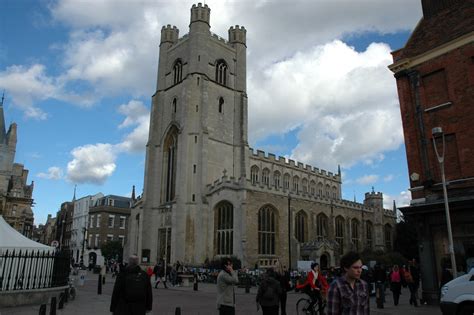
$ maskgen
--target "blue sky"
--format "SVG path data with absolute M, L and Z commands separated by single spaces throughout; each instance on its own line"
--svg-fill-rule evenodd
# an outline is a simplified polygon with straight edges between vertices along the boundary
M 5 91 L 4 110 L 7 124 L 15 121 L 18 125 L 18 140 L 16 160 L 30 170 L 29 181 L 34 180 L 35 224 L 44 223 L 48 213 L 56 213 L 62 202 L 71 200 L 76 184 L 78 197 L 101 192 L 105 194 L 130 195 L 133 184 L 140 195 L 143 186 L 144 164 L 144 149 L 147 139 L 150 100 L 155 88 L 160 30 L 162 25 L 173 24 L 180 28 L 180 36 L 188 32 L 190 1 L 130 0 L 47 0 L 5 0 L 0 3 L 0 89 Z M 407 167 L 395 81 L 387 66 L 391 61 L 390 52 L 403 46 L 421 16 L 421 1 L 348 0 L 244 1 L 206 1 L 211 8 L 211 31 L 225 38 L 229 26 L 237 24 L 246 26 L 248 54 L 249 140 L 252 147 L 283 156 L 333 172 L 341 165 L 343 174 L 343 198 L 362 202 L 364 193 L 374 188 L 386 196 L 386 205 L 390 208 L 394 199 L 400 206 L 409 202 Z

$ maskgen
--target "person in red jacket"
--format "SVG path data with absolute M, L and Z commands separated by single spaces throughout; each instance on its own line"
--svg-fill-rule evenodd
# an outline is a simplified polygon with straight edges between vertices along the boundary
M 303 284 L 298 284 L 296 287 L 304 292 L 310 296 L 311 300 L 309 307 L 309 309 L 313 309 L 312 308 L 316 302 L 319 304 L 319 309 L 322 310 L 323 308 L 323 297 L 325 297 L 329 286 L 327 282 L 325 277 L 321 274 L 320 269 L 318 263 L 311 263 L 311 270 L 308 274 L 306 280 Z

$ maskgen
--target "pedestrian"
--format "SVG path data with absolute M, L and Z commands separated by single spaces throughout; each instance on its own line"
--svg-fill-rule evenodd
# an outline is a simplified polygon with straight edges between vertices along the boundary
M 317 303 L 322 314 L 323 306 L 323 300 L 325 299 L 328 287 L 329 287 L 325 277 L 320 272 L 319 264 L 315 262 L 311 264 L 311 269 L 308 273 L 305 282 L 302 284 L 297 284 L 295 287 L 304 292 L 311 298 L 311 302 L 307 309 L 313 309 L 314 305 Z
M 159 265 L 158 268 L 157 272 L 158 272 L 158 279 L 155 285 L 155 288 L 158 288 L 158 284 L 162 281 L 165 289 L 167 289 L 167 281 L 165 273 L 165 266 L 163 262 L 163 265 Z
M 171 283 L 173 287 L 176 286 L 178 282 L 177 277 L 178 277 L 177 275 L 176 264 L 174 264 L 171 269 L 170 271 Z
M 279 310 L 280 298 L 282 291 L 279 281 L 276 280 L 276 275 L 273 269 L 269 268 L 263 276 L 259 286 L 256 298 L 257 306 L 257 312 L 260 305 L 262 309 L 263 315 L 279 315 Z
M 405 273 L 405 281 L 407 282 L 410 292 L 410 304 L 414 306 L 414 307 L 418 307 L 418 293 L 417 293 L 419 285 L 420 279 L 420 272 L 417 266 L 416 261 L 417 260 L 413 259 L 409 262 L 408 270 Z
M 238 279 L 237 272 L 233 270 L 233 264 L 231 259 L 227 257 L 223 257 L 221 261 L 221 267 L 222 269 L 219 273 L 217 279 L 217 307 L 219 311 L 219 315 L 235 315 L 235 296 L 234 285 L 238 283 Z
M 383 303 L 385 303 L 385 284 L 387 280 L 387 276 L 385 267 L 377 262 L 375 266 L 374 267 L 374 279 L 376 287 L 380 288 L 380 294 L 382 301 L 382 307 L 380 308 L 383 308 Z
M 291 290 L 292 286 L 290 275 L 288 270 L 286 266 L 282 266 L 280 262 L 278 260 L 275 267 L 276 273 L 276 277 L 280 284 L 281 290 L 280 301 L 281 315 L 286 315 L 287 292 Z
M 129 259 L 129 263 L 125 270 L 118 275 L 115 283 L 112 295 L 110 310 L 114 315 L 143 315 L 147 312 L 152 310 L 152 292 L 150 279 L 146 272 L 142 270 L 138 264 L 138 256 L 132 255 Z
M 361 315 L 368 315 L 370 311 L 369 308 L 369 296 L 367 293 L 367 283 L 360 279 L 362 263 L 360 255 L 355 252 L 349 252 L 342 257 L 340 263 L 341 268 L 344 270 L 345 274 L 333 282 L 329 288 L 327 307 L 327 315 L 350 315 L 354 314 Z
M 160 265 L 159 267 L 159 262 L 157 261 L 153 269 L 153 273 L 155 276 L 155 286 L 154 286 L 156 289 L 159 282 L 159 271 Z
M 399 298 L 401 293 L 402 281 L 403 281 L 402 274 L 400 270 L 398 265 L 394 265 L 389 275 L 390 287 L 391 292 L 392 291 L 394 304 L 396 307 L 399 303 Z

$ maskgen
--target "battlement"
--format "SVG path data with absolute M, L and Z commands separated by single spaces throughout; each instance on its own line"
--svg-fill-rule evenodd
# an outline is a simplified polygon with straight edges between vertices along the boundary
M 210 28 L 210 11 L 211 11 L 207 4 L 198 3 L 198 5 L 194 4 L 191 9 L 191 15 L 190 24 L 192 24 L 196 22 L 202 22 L 206 23 Z
M 245 45 L 246 45 L 246 31 L 245 27 L 237 25 L 236 24 L 235 29 L 232 25 L 229 29 L 228 34 L 228 39 L 231 44 L 239 43 Z
M 365 193 L 365 199 L 375 198 L 378 199 L 383 199 L 383 194 L 382 192 L 378 192 L 372 191 L 372 192 L 368 193 L 370 192 Z
M 179 38 L 179 30 L 176 26 L 172 26 L 169 24 L 167 25 L 162 27 L 161 32 L 161 39 L 160 43 L 162 43 L 169 42 L 173 44 L 177 42 Z
M 234 189 L 240 189 L 241 187 L 241 181 L 232 176 L 228 177 L 225 173 L 222 177 L 216 180 L 211 184 L 207 184 L 206 186 L 208 194 L 209 193 L 211 193 L 215 191 L 224 187 Z
M 258 150 L 255 152 L 253 148 L 249 148 L 250 154 L 252 157 L 256 157 L 266 162 L 282 165 L 284 167 L 290 167 L 298 169 L 304 172 L 309 172 L 315 175 L 320 176 L 327 177 L 333 180 L 341 180 L 338 174 L 335 175 L 331 172 L 314 167 L 310 165 L 299 162 L 295 162 L 294 160 L 286 158 L 282 156 L 276 157 L 275 154 L 270 153 L 269 152 L 267 156 L 264 151 Z
M 216 34 L 211 32 L 211 36 L 219 41 L 224 42 L 222 43 L 228 44 L 228 41 L 220 36 Z

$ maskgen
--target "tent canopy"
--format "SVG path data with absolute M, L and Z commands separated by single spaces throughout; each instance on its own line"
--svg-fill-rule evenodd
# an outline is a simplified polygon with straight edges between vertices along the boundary
M 23 250 L 33 250 L 54 251 L 54 248 L 34 241 L 26 237 L 17 231 L 12 227 L 4 220 L 3 216 L 0 215 L 0 250 L 14 249 Z

